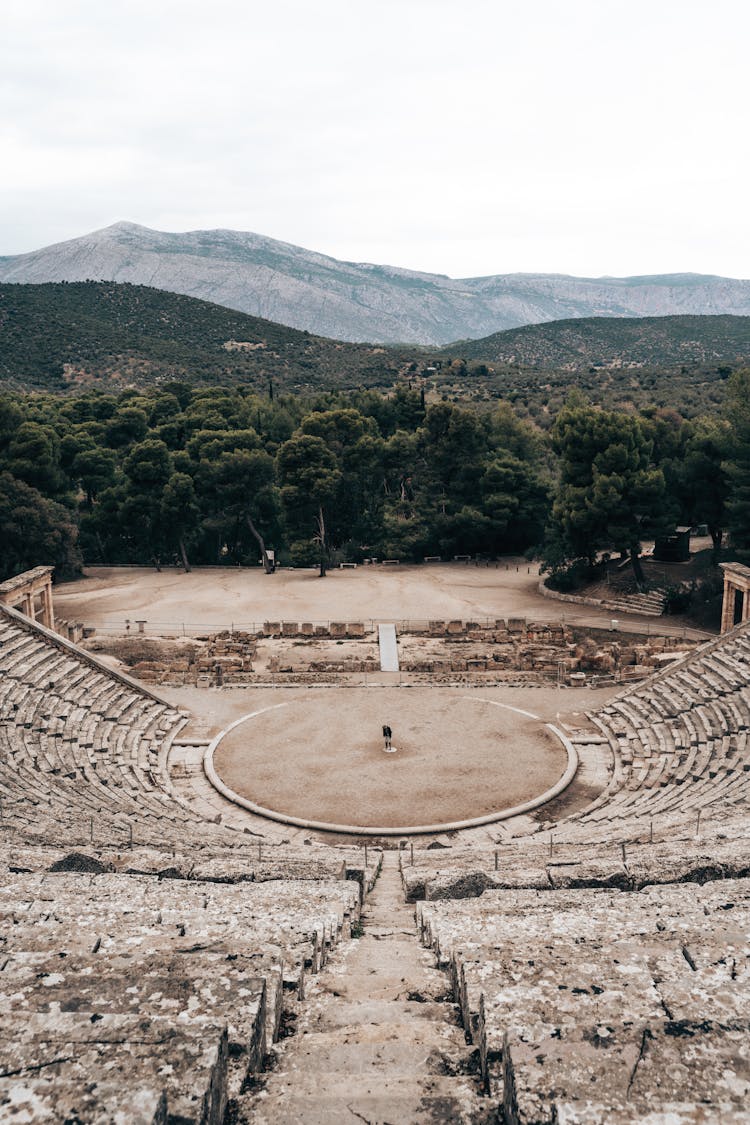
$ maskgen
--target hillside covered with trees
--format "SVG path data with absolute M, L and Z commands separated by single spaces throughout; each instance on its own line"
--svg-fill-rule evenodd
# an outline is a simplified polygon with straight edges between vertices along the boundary
M 685 365 L 714 366 L 718 364 L 743 365 L 750 361 L 750 316 L 714 315 L 632 318 L 594 317 L 553 321 L 497 332 L 484 338 L 457 342 L 443 349 L 444 354 L 499 366 L 510 365 L 547 370 L 586 371 L 589 367 L 676 368 Z
M 548 322 L 500 332 L 479 340 L 461 341 L 444 348 L 434 362 L 440 366 L 434 378 L 436 390 L 448 397 L 480 402 L 490 397 L 505 397 L 522 414 L 547 429 L 563 405 L 572 385 L 583 391 L 592 401 L 611 409 L 674 408 L 687 417 L 718 411 L 725 398 L 725 382 L 731 373 L 750 364 L 750 316 L 667 316 L 632 319 L 601 317 Z
M 729 316 L 661 317 L 636 320 L 605 318 L 560 321 L 502 332 L 482 340 L 461 342 L 443 350 L 346 344 L 314 336 L 203 301 L 143 286 L 98 282 L 29 285 L 0 284 L 0 386 L 19 391 L 34 389 L 73 394 L 95 387 L 109 392 L 156 387 L 175 379 L 193 386 L 241 385 L 265 396 L 268 392 L 314 394 L 323 391 L 390 390 L 399 385 L 423 390 L 428 402 L 469 403 L 481 410 L 492 410 L 498 399 L 510 401 L 519 415 L 548 430 L 574 384 L 593 401 L 611 409 L 674 408 L 688 418 L 719 410 L 724 398 L 726 380 L 731 372 L 750 363 L 750 318 Z
M 266 391 L 271 381 L 278 391 L 298 391 L 391 385 L 405 363 L 400 351 L 332 341 L 203 301 L 144 286 L 98 282 L 0 285 L 0 384 L 15 389 L 65 390 L 104 387 L 152 386 L 176 377 L 192 384 L 238 383 Z
M 729 531 L 735 553 L 749 559 L 750 371 L 722 364 L 652 372 L 636 367 L 589 368 L 576 374 L 467 363 L 463 358 L 336 344 L 188 298 L 136 286 L 84 283 L 0 287 L 0 561 L 0 577 L 49 560 L 63 576 L 87 563 L 268 565 L 271 548 L 282 564 L 327 566 L 368 556 L 419 561 L 426 556 L 533 554 L 542 559 L 556 586 L 569 589 L 594 572 L 604 554 L 628 557 L 640 583 L 639 544 L 679 524 L 707 524 L 717 562 Z

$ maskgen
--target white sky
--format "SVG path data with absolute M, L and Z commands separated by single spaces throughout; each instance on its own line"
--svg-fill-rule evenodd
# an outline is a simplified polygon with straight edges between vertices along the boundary
M 520 271 L 591 275 L 694 271 L 750 278 L 748 79 L 750 4 L 743 0 L 330 0 L 0 0 L 0 254 L 20 253 L 126 219 L 164 230 L 228 227 L 257 232 L 350 260 L 366 260 L 463 276 Z

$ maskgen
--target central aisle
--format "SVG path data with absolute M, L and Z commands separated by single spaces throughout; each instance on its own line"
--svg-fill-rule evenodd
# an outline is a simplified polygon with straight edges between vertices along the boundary
M 436 1122 L 469 1125 L 496 1120 L 491 1104 L 482 1096 L 471 1049 L 458 1022 L 457 1007 L 447 1000 L 448 976 L 434 967 L 434 955 L 420 946 L 416 933 L 413 908 L 404 902 L 396 851 L 385 852 L 381 874 L 362 911 L 363 936 L 341 943 L 320 975 L 309 979 L 295 1034 L 277 1046 L 278 1060 L 259 1091 L 241 1099 L 238 1118 L 259 1125 L 353 1125 L 357 1122 L 387 1122 L 391 1125 L 425 1125 Z

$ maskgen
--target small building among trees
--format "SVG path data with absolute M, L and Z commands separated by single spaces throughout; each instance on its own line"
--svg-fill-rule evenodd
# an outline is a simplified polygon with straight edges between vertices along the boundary
M 690 558 L 690 544 L 691 528 L 686 526 L 676 527 L 673 532 L 665 535 L 660 535 L 655 538 L 653 557 L 655 561 L 669 563 L 676 563 L 688 562 Z

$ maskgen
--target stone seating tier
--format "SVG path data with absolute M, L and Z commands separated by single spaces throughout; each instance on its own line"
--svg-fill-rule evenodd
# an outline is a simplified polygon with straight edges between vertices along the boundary
M 54 1120 L 53 1104 L 65 1107 L 70 1119 L 98 1120 L 122 1107 L 123 1119 L 222 1123 L 227 1101 L 261 1065 L 267 1046 L 279 1035 L 284 989 L 303 996 L 306 974 L 319 972 L 334 946 L 359 918 L 360 890 L 354 881 L 278 881 L 243 885 L 155 878 L 147 875 L 18 872 L 6 869 L 0 890 L 0 1007 L 4 1013 L 0 1034 L 0 1105 L 25 1104 L 30 1121 L 46 1107 Z M 143 1118 L 126 1117 L 127 1093 L 139 1090 L 145 1107 Z
M 681 882 L 701 883 L 710 879 L 741 878 L 750 876 L 750 839 L 694 838 L 673 841 L 630 843 L 624 846 L 610 842 L 601 844 L 562 842 L 554 837 L 552 849 L 548 840 L 520 838 L 491 848 L 479 845 L 434 850 L 416 849 L 412 852 L 401 852 L 402 880 L 407 901 L 477 898 L 487 890 L 590 888 L 617 888 L 625 890 L 638 890 L 648 885 Z
M 182 840 L 164 849 L 137 847 L 123 849 L 86 847 L 79 851 L 53 846 L 26 846 L 0 847 L 0 871 L 5 879 L 12 874 L 62 872 L 100 874 L 146 875 L 197 882 L 233 884 L 282 880 L 348 880 L 360 887 L 360 898 L 372 887 L 382 864 L 382 850 L 369 847 L 366 866 L 362 849 L 349 847 L 287 846 L 263 842 L 251 843 L 239 837 L 234 848 L 222 848 L 215 842 L 204 843 L 199 850 L 186 851 Z
M 745 626 L 718 642 L 712 642 L 650 679 L 620 694 L 591 718 L 612 750 L 612 772 L 607 787 L 588 807 L 568 818 L 562 827 L 566 835 L 574 823 L 584 830 L 600 824 L 609 827 L 613 838 L 620 839 L 639 834 L 645 825 L 668 816 L 673 824 L 682 812 L 685 821 L 695 818 L 698 812 L 720 817 L 729 809 L 750 807 L 750 749 L 746 735 L 750 721 L 750 643 Z
M 746 938 L 750 912 L 750 879 L 717 881 L 698 888 L 680 884 L 632 893 L 608 890 L 485 892 L 480 898 L 462 902 L 421 902 L 416 909 L 423 939 L 450 968 L 466 1027 L 479 1047 L 486 1082 L 504 1104 L 506 1120 L 517 1122 L 644 1120 L 650 1111 L 667 1114 L 658 1120 L 693 1121 L 694 1106 L 705 1105 L 706 1120 L 741 1121 L 750 1087 L 750 949 Z M 594 1114 L 597 1097 L 601 1102 L 601 1117 Z
M 71 1119 L 132 1111 L 135 1072 L 143 1120 L 221 1121 L 231 1092 L 239 1089 L 279 1030 L 283 995 L 303 997 L 307 982 L 358 920 L 363 890 L 375 878 L 381 853 L 350 849 L 273 845 L 212 823 L 174 791 L 165 768 L 170 745 L 185 716 L 10 612 L 0 609 L 0 886 L 0 1001 L 7 1016 L 0 1031 L 0 1108 L 23 1096 L 28 1118 L 59 1108 Z M 748 927 L 750 908 L 747 808 L 750 797 L 750 637 L 743 627 L 610 701 L 592 720 L 613 763 L 604 793 L 577 814 L 496 848 L 415 849 L 401 854 L 403 886 L 417 905 L 419 932 L 451 975 L 466 1026 L 478 1050 L 484 1081 L 510 1123 L 650 1120 L 743 1120 L 748 1094 Z

